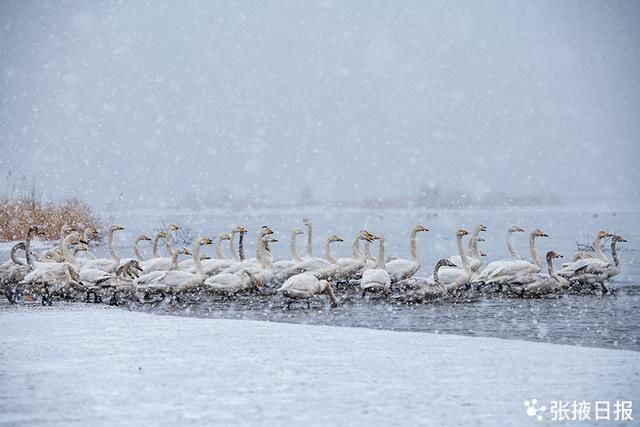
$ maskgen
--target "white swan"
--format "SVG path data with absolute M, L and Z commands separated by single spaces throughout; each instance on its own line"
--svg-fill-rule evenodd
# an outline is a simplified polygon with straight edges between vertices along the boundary
M 332 234 L 326 239 L 324 247 L 324 258 L 306 258 L 301 262 L 289 268 L 277 273 L 275 279 L 278 282 L 283 282 L 287 279 L 295 275 L 307 272 L 312 274 L 320 279 L 324 279 L 332 277 L 337 268 L 337 261 L 331 252 L 331 243 L 336 242 L 343 242 L 342 238 L 334 234 Z
M 160 258 L 159 251 L 159 240 L 164 239 L 168 236 L 167 235 L 165 231 L 159 231 L 154 238 L 152 244 L 152 258 L 150 259 L 156 258 Z M 168 255 L 171 256 L 171 254 Z
M 167 230 L 158 232 L 154 241 L 153 248 L 153 253 L 154 257 L 148 260 L 142 261 L 140 265 L 145 273 L 148 273 L 156 271 L 167 271 L 171 269 L 174 263 L 173 262 L 175 251 L 173 250 L 172 243 L 171 233 L 181 228 L 175 224 L 170 224 Z M 165 245 L 168 256 L 165 257 L 159 256 L 158 245 L 159 240 L 163 238 L 165 239 Z
M 548 269 L 547 274 L 535 273 L 534 280 L 527 284 L 520 286 L 514 286 L 510 287 L 509 292 L 512 293 L 514 292 L 518 294 L 522 297 L 538 297 L 549 294 L 559 292 L 569 287 L 569 283 L 567 279 L 557 275 L 553 270 L 553 259 L 562 258 L 562 256 L 553 251 L 549 251 L 546 255 L 547 265 Z
M 352 257 L 340 258 L 337 261 L 337 268 L 333 276 L 338 280 L 345 281 L 350 279 L 360 272 L 365 265 L 366 261 L 363 254 L 359 251 L 359 240 L 367 240 L 371 243 L 376 237 L 366 230 L 362 230 L 357 233 L 352 242 L 351 248 L 352 250 Z
M 482 256 L 479 251 L 478 242 L 484 240 L 478 234 L 487 230 L 486 226 L 482 224 L 477 224 L 474 228 L 470 237 L 468 245 L 468 251 L 467 258 L 468 256 L 470 270 L 474 273 L 479 270 L 483 263 Z M 451 262 L 457 265 L 462 265 L 462 260 L 459 255 L 448 257 Z
M 33 296 L 41 296 L 43 305 L 47 304 L 51 305 L 51 296 L 58 294 L 65 289 L 74 288 L 83 288 L 79 282 L 79 277 L 77 273 L 71 265 L 67 263 L 61 263 L 59 269 L 48 269 L 44 271 L 34 271 L 29 274 L 36 273 L 30 279 L 28 274 L 19 285 L 24 286 L 24 290 L 29 294 Z
M 378 236 L 379 240 L 379 249 L 378 262 L 376 268 L 363 270 L 362 277 L 360 283 L 360 287 L 363 292 L 362 294 L 364 298 L 366 292 L 374 291 L 375 292 L 382 292 L 386 295 L 389 291 L 391 283 L 391 279 L 389 274 L 386 269 L 385 261 L 384 243 L 385 239 L 383 233 Z
M 558 274 L 572 282 L 577 282 L 581 283 L 594 284 L 598 283 L 603 284 L 604 281 L 618 274 L 620 270 L 620 265 L 617 253 L 616 244 L 619 242 L 627 242 L 624 238 L 618 235 L 614 235 L 611 243 L 612 255 L 615 262 L 603 261 L 597 253 L 596 258 L 584 258 L 564 265 L 562 269 Z
M 501 270 L 508 263 L 513 260 L 521 260 L 522 258 L 513 244 L 512 239 L 513 233 L 526 231 L 524 229 L 516 225 L 510 225 L 507 230 L 507 236 L 506 238 L 508 250 L 511 256 L 511 260 L 500 260 L 489 263 L 473 280 L 479 282 L 485 282 L 497 271 Z
M 325 280 L 321 280 L 312 274 L 308 273 L 302 273 L 288 278 L 281 287 L 276 290 L 288 299 L 303 299 L 308 300 L 312 297 L 319 294 L 326 293 L 330 298 L 332 306 L 335 307 L 338 305 L 338 301 L 330 284 Z
M 221 273 L 210 277 L 205 280 L 203 287 L 204 290 L 215 294 L 234 295 L 253 288 L 258 289 L 261 287 L 261 283 L 251 277 L 249 273 L 245 271 L 242 271 L 238 273 Z
M 43 262 L 53 262 L 57 263 L 64 262 L 64 257 L 62 253 L 62 243 L 65 237 L 69 235 L 72 232 L 77 230 L 73 227 L 68 224 L 64 224 L 60 230 L 60 239 L 58 247 L 43 251 L 38 257 L 38 261 Z
M 215 247 L 216 258 L 207 260 L 201 262 L 205 275 L 210 276 L 219 273 L 236 262 L 231 259 L 227 259 L 222 252 L 222 241 L 230 241 L 230 244 L 233 245 L 231 235 L 226 233 L 221 233 L 216 240 L 216 249 Z M 196 274 L 197 270 L 195 266 L 188 270 L 188 271 Z
M 243 255 L 239 255 L 239 258 L 243 261 L 233 264 L 224 271 L 228 273 L 237 273 L 241 271 L 257 267 L 260 269 L 262 264 L 258 258 L 259 257 L 245 259 Z M 258 233 L 258 238 L 257 253 L 261 251 L 261 248 L 264 244 L 264 252 L 263 256 L 268 256 L 271 260 L 273 259 L 269 247 L 270 239 L 261 240 L 266 236 L 272 235 L 273 231 L 267 226 L 262 226 Z M 243 233 L 240 233 L 239 244 L 239 252 L 242 253 Z M 277 240 L 273 241 L 277 243 Z
M 204 237 L 198 237 L 193 244 L 192 253 L 196 268 L 199 272 L 195 273 L 191 273 L 186 271 L 179 271 L 177 270 L 169 271 L 162 277 L 155 282 L 159 286 L 163 285 L 175 293 L 188 291 L 205 282 L 205 274 L 201 264 L 200 254 L 202 246 L 212 244 L 213 242 L 210 238 Z
M 411 259 L 396 259 L 386 263 L 386 268 L 390 276 L 392 282 L 395 282 L 406 279 L 412 276 L 420 269 L 421 263 L 418 257 L 416 241 L 417 233 L 430 231 L 430 230 L 422 225 L 417 225 L 412 230 L 410 236 L 410 251 Z
M 439 279 L 438 273 L 441 267 L 458 267 L 448 259 L 440 259 L 435 265 L 432 276 L 428 278 L 422 277 L 412 277 L 399 282 L 394 285 L 399 287 L 415 289 L 404 294 L 395 296 L 394 299 L 405 302 L 421 302 L 425 300 L 430 300 L 442 297 L 447 294 L 447 290 L 442 284 Z
M 134 258 L 124 258 L 120 259 L 118 269 L 133 260 L 137 261 L 139 263 L 144 261 L 144 257 L 140 251 L 139 244 L 142 241 L 153 241 L 150 237 L 145 234 L 142 234 L 137 236 L 134 240 L 133 246 Z
M 456 267 L 446 266 L 440 268 L 438 274 L 440 283 L 450 292 L 454 291 L 465 285 L 470 281 L 472 274 L 471 270 L 469 266 L 469 261 L 464 250 L 462 243 L 462 238 L 470 233 L 464 229 L 459 229 L 456 234 L 456 242 L 461 261 L 461 265 Z M 431 280 L 435 281 L 433 276 L 431 276 Z
M 182 247 L 174 251 L 171 257 L 171 264 L 168 269 L 162 270 L 155 270 L 148 272 L 144 271 L 144 267 L 142 267 L 142 262 L 140 265 L 143 270 L 144 274 L 143 274 L 135 280 L 137 285 L 142 286 L 146 286 L 150 285 L 158 280 L 165 275 L 167 271 L 171 271 L 178 270 L 178 259 L 179 255 L 191 255 L 191 252 L 186 248 Z
M 599 231 L 596 235 L 594 241 L 593 246 L 595 253 L 595 258 L 608 263 L 610 262 L 606 256 L 602 251 L 601 243 L 603 239 L 614 236 L 607 231 Z M 577 261 L 581 259 L 591 259 L 594 257 L 592 255 L 586 252 L 582 251 L 578 251 L 574 256 L 573 261 Z M 563 264 L 563 267 L 570 264 L 571 263 Z
M 528 280 L 532 280 L 541 269 L 542 265 L 535 246 L 535 239 L 539 237 L 549 237 L 545 232 L 539 229 L 530 232 L 529 241 L 529 245 L 532 262 L 524 260 L 510 260 L 502 263 L 493 271 L 486 275 L 484 271 L 476 281 L 481 281 L 487 284 L 498 283 L 508 283 L 512 282 L 519 283 L 524 283 Z
M 117 225 L 113 225 L 109 227 L 108 234 L 108 243 L 109 251 L 111 258 L 107 259 L 104 258 L 91 260 L 87 261 L 82 267 L 84 269 L 96 269 L 103 270 L 107 272 L 113 272 L 117 269 L 120 264 L 120 258 L 115 248 L 113 240 L 113 235 L 115 231 L 125 230 L 123 226 Z
M 288 260 L 281 260 L 274 263 L 274 268 L 278 271 L 291 267 L 297 264 L 302 262 L 303 260 L 299 255 L 297 251 L 296 244 L 296 236 L 304 234 L 299 228 L 294 228 L 291 233 L 290 248 L 292 259 Z

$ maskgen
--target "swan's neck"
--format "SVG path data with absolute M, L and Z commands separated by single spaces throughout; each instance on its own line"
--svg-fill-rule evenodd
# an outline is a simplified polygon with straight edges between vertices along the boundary
M 475 256 L 477 249 L 477 239 L 481 230 L 479 227 L 474 227 L 472 234 L 468 243 L 468 252 L 471 256 Z
M 418 262 L 417 249 L 416 239 L 417 235 L 417 230 L 414 229 L 411 234 L 410 243 L 410 249 L 411 257 L 414 262 Z
M 173 243 L 173 239 L 172 236 L 171 231 L 169 231 L 166 233 L 165 242 L 165 246 L 169 256 L 172 256 L 174 253 L 173 246 L 172 248 Z
M 62 254 L 66 262 L 70 264 L 76 269 L 78 268 L 78 263 L 76 258 L 70 250 L 69 247 L 70 242 L 72 235 L 69 235 L 63 240 L 61 250 L 62 248 Z
M 153 257 L 157 258 L 158 257 L 160 256 L 158 251 L 159 241 L 162 237 L 162 235 L 158 234 L 157 234 L 154 239 L 153 242 L 152 251 Z M 169 256 L 171 256 L 171 253 L 169 253 Z
M 291 237 L 290 248 L 293 260 L 297 262 L 301 262 L 302 260 L 297 251 L 296 244 L 296 238 L 297 234 L 294 232 L 292 232 Z
M 114 243 L 113 240 L 113 235 L 114 231 L 110 230 L 108 234 L 108 243 L 110 255 L 113 260 L 114 260 L 116 264 L 119 264 L 120 260 L 120 258 L 115 249 Z
M 602 251 L 601 240 L 600 236 L 599 235 L 595 238 L 594 243 L 594 248 L 597 259 L 598 258 L 608 263 L 610 261 Z
M 25 242 L 25 251 L 26 251 L 25 255 L 27 263 L 29 266 L 33 267 L 34 263 L 34 260 L 30 249 L 31 241 L 33 237 L 34 230 L 30 229 L 27 234 Z
M 536 236 L 532 233 L 530 236 L 529 240 L 530 252 L 532 260 L 534 264 L 541 268 L 542 266 L 541 261 L 538 255 L 537 250 L 535 246 L 535 240 Z
M 385 263 L 385 256 L 384 239 L 382 236 L 379 241 L 379 254 L 377 262 L 377 268 L 379 269 L 386 270 Z
M 271 254 L 267 248 L 267 243 L 262 241 L 261 241 L 257 248 L 256 253 L 256 258 L 265 269 L 273 269 L 273 262 Z
M 442 285 L 439 280 L 438 272 L 440 268 L 442 268 L 445 264 L 442 260 L 437 262 L 434 268 L 433 275 L 434 282 L 439 286 L 442 287 Z
M 232 231 L 231 235 L 231 239 L 229 241 L 230 252 L 232 259 L 238 262 L 240 262 L 241 261 L 239 256 L 234 246 L 235 234 L 239 232 L 235 231 Z
M 307 230 L 307 250 L 306 248 L 307 253 L 307 257 L 313 257 L 312 236 L 313 231 L 312 230 L 312 226 L 311 222 L 306 224 Z
M 517 250 L 514 246 L 512 240 L 513 231 L 508 231 L 507 238 L 507 246 L 509 251 L 511 255 L 514 260 L 522 259 L 521 256 Z
M 26 265 L 21 260 L 17 258 L 17 251 L 20 250 L 23 245 L 21 243 L 17 243 L 19 244 L 14 245 L 11 250 L 10 253 L 10 257 L 13 263 L 19 265 Z
M 612 258 L 613 258 L 615 266 L 619 268 L 620 266 L 619 260 L 616 247 L 616 240 L 612 240 L 611 245 Z
M 360 235 L 357 235 L 354 239 L 352 243 L 352 258 L 360 260 L 364 260 L 364 257 L 360 251 L 359 247 Z
M 215 250 L 216 256 L 218 259 L 225 259 L 225 257 L 223 253 L 222 252 L 221 246 L 222 242 L 222 237 L 221 239 L 220 235 L 216 241 L 216 246 Z
M 328 239 L 325 243 L 324 251 L 326 260 L 333 264 L 336 264 L 337 262 L 336 258 L 331 254 L 331 250 L 330 243 L 331 243 Z
M 139 243 L 142 239 L 142 237 L 140 236 L 135 240 L 134 245 L 134 254 L 137 260 L 139 261 L 143 261 L 144 259 L 139 249 Z
M 238 246 L 239 254 L 239 259 L 240 261 L 244 261 L 245 260 L 244 249 L 244 234 L 246 233 L 240 233 L 239 238 L 239 248 Z
M 170 270 L 177 270 L 179 269 L 178 258 L 181 252 L 179 251 L 181 250 L 176 250 L 175 252 L 171 254 L 172 266 Z
M 467 273 L 471 274 L 471 272 L 468 259 L 463 248 L 462 241 L 462 236 L 458 234 L 457 239 L 457 244 L 459 252 L 463 265 L 464 269 L 468 272 Z
M 197 239 L 193 246 L 193 252 L 192 250 L 194 261 L 194 263 L 197 271 L 200 275 L 204 276 L 205 274 L 203 267 L 201 263 L 201 243 L 199 239 Z
M 370 242 L 367 240 L 366 239 L 363 246 L 364 246 L 363 254 L 364 252 L 364 259 L 374 261 L 372 262 L 377 262 L 377 259 L 371 254 L 370 247 Z

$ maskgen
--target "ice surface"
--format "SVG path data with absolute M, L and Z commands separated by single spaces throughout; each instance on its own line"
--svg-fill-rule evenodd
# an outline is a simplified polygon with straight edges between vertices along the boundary
M 99 306 L 59 305 L 51 307 L 3 306 L 0 319 L 0 424 L 39 425 L 241 425 L 419 425 L 545 425 L 525 415 L 524 399 L 553 400 L 636 400 L 640 397 L 640 353 L 628 351 L 600 349 L 496 339 L 249 321 L 189 318 L 152 315 Z

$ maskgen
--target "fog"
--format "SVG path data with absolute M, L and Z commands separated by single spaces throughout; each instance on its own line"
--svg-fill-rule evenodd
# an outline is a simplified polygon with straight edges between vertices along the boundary
M 74 195 L 97 205 L 174 206 L 194 197 L 209 207 L 231 198 L 260 204 L 301 203 L 411 197 L 425 188 L 436 188 L 452 197 L 487 198 L 496 193 L 515 195 L 555 194 L 555 200 L 571 206 L 638 204 L 640 144 L 640 7 L 636 1 L 416 2 L 328 1 L 227 2 L 189 1 L 83 2 L 3 1 L 0 5 L 0 57 L 2 76 L 0 115 L 0 193 L 8 193 L 20 177 L 34 183 L 39 198 L 54 199 Z

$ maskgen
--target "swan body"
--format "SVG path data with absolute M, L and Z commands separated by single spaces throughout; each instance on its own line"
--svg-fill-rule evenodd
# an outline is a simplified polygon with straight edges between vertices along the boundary
M 201 263 L 206 276 L 210 276 L 215 275 L 234 264 L 236 261 L 226 258 L 222 252 L 222 241 L 228 240 L 232 246 L 232 239 L 230 234 L 225 233 L 221 233 L 216 240 L 216 258 L 212 259 L 204 260 Z M 197 270 L 195 266 L 188 270 L 188 271 L 196 274 Z
M 389 274 L 386 269 L 384 251 L 384 235 L 380 234 L 379 236 L 379 250 L 378 263 L 376 268 L 364 270 L 361 277 L 360 286 L 363 291 L 363 294 L 369 291 L 381 291 L 386 294 L 389 291 L 391 283 L 391 279 Z
M 421 264 L 417 255 L 416 238 L 418 232 L 426 232 L 430 230 L 422 225 L 418 225 L 411 230 L 410 247 L 411 259 L 395 259 L 386 263 L 386 269 L 390 276 L 392 282 L 395 282 L 406 279 L 413 276 L 420 268 Z
M 473 274 L 479 270 L 483 263 L 482 256 L 479 251 L 478 246 L 478 242 L 483 240 L 479 237 L 479 233 L 487 230 L 486 226 L 482 224 L 477 224 L 474 228 L 471 235 L 468 246 L 468 255 L 469 267 Z M 458 255 L 447 258 L 452 262 L 457 265 L 462 265 L 462 258 Z
M 319 294 L 326 293 L 329 297 L 334 307 L 338 305 L 338 301 L 330 284 L 325 280 L 321 280 L 312 274 L 308 273 L 301 273 L 287 279 L 281 287 L 276 290 L 288 299 L 308 299 Z
M 324 249 L 324 258 L 320 258 L 314 257 L 305 259 L 301 262 L 276 274 L 276 280 L 281 282 L 295 275 L 308 272 L 321 279 L 325 279 L 333 276 L 337 268 L 337 260 L 331 253 L 331 243 L 336 242 L 343 242 L 342 238 L 334 234 L 332 234 L 326 239 Z
M 336 261 L 337 267 L 334 274 L 336 279 L 341 280 L 349 280 L 365 266 L 365 258 L 359 249 L 359 240 L 367 240 L 371 242 L 376 238 L 366 230 L 362 230 L 357 233 L 352 242 L 352 257 L 345 258 L 341 258 Z
M 113 239 L 113 235 L 115 231 L 124 230 L 124 227 L 117 225 L 113 225 L 109 228 L 108 235 L 108 242 L 109 250 L 111 257 L 110 259 L 101 258 L 97 259 L 90 260 L 83 264 L 82 269 L 97 269 L 112 273 L 117 269 L 120 264 L 120 258 L 115 249 Z
M 176 292 L 181 292 L 189 290 L 203 283 L 205 279 L 205 274 L 202 268 L 200 256 L 201 246 L 213 244 L 212 240 L 206 237 L 198 237 L 193 244 L 192 254 L 198 273 L 192 273 L 185 271 L 174 270 L 168 271 L 165 275 L 158 279 L 156 283 L 160 286 L 166 286 Z
M 470 233 L 463 229 L 459 229 L 456 235 L 456 240 L 459 253 L 462 261 L 462 265 L 457 267 L 443 266 L 438 270 L 438 279 L 445 288 L 449 291 L 453 291 L 466 284 L 469 283 L 472 273 L 469 267 L 469 262 L 462 245 L 462 238 Z M 435 282 L 435 278 L 431 276 L 431 280 Z
M 538 297 L 558 292 L 568 288 L 569 284 L 568 280 L 555 274 L 553 270 L 553 259 L 558 258 L 562 258 L 562 256 L 552 251 L 547 253 L 546 257 L 548 268 L 548 274 L 536 273 L 533 281 L 520 287 L 516 287 L 520 292 L 520 296 L 529 297 Z
M 607 231 L 602 230 L 597 233 L 593 243 L 593 247 L 595 251 L 595 257 L 595 258 L 607 263 L 611 262 L 602 251 L 602 240 L 608 237 L 612 237 L 613 235 Z M 578 251 L 574 256 L 573 261 L 577 261 L 581 259 L 593 259 L 594 257 L 586 252 L 582 251 Z M 563 264 L 563 267 L 569 264 L 571 263 Z
M 526 231 L 524 229 L 516 225 L 510 225 L 507 230 L 507 247 L 511 256 L 511 260 L 500 260 L 489 263 L 474 279 L 473 281 L 484 282 L 490 279 L 497 271 L 502 271 L 512 260 L 521 260 L 522 258 L 515 247 L 513 246 L 512 237 L 513 233 Z
M 622 236 L 614 235 L 611 244 L 612 254 L 614 261 L 613 263 L 604 261 L 599 257 L 595 258 L 586 258 L 564 265 L 558 275 L 567 279 L 573 282 L 579 282 L 591 284 L 602 283 L 606 280 L 618 274 L 620 270 L 620 265 L 617 253 L 616 244 L 619 242 L 627 242 Z
M 458 266 L 448 259 L 441 259 L 436 263 L 432 276 L 428 278 L 422 277 L 412 277 L 396 283 L 396 286 L 401 287 L 413 288 L 413 290 L 395 297 L 395 299 L 405 302 L 421 302 L 425 300 L 430 300 L 442 297 L 447 294 L 447 290 L 440 281 L 438 273 L 441 267 L 456 267 Z

